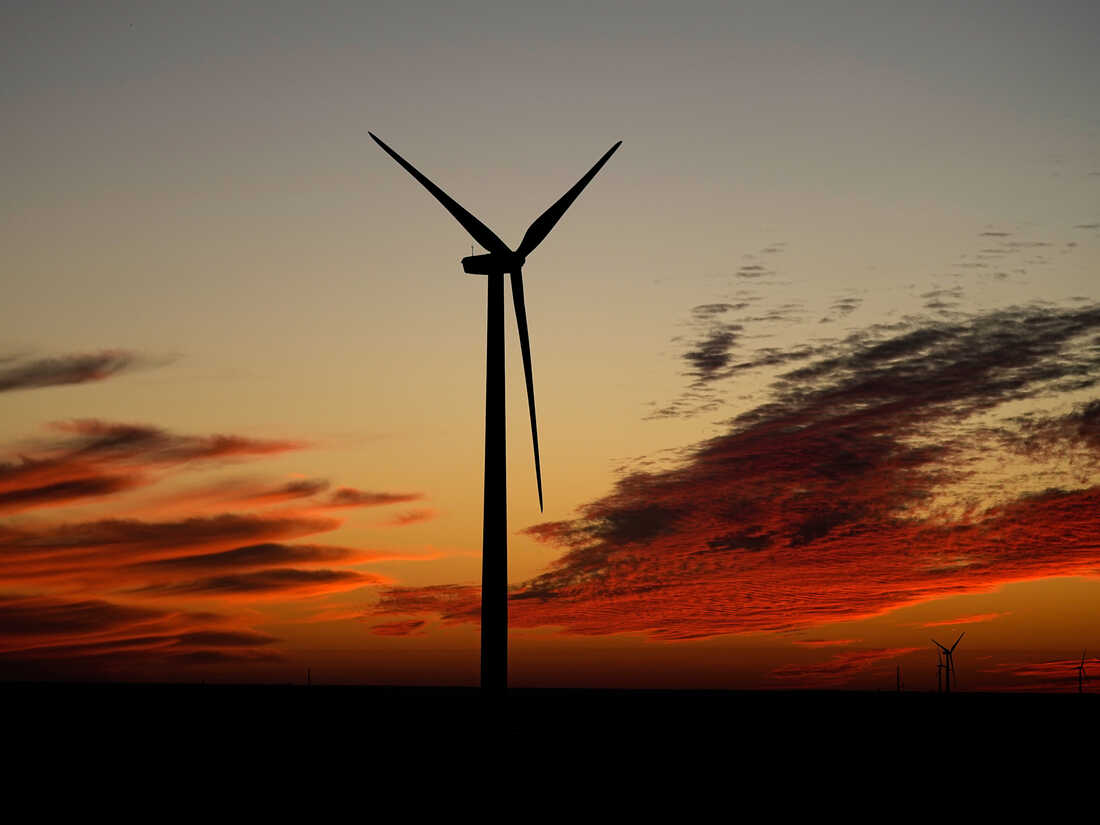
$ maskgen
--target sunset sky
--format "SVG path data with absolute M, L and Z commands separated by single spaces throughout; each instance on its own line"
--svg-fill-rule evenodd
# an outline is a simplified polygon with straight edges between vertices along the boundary
M 399 684 L 477 684 L 485 343 L 485 279 L 461 271 L 472 242 L 461 227 L 367 136 L 372 130 L 515 247 L 528 225 L 619 139 L 623 145 L 525 266 L 546 507 L 539 512 L 514 315 L 507 313 L 511 678 L 513 686 L 893 688 L 897 665 L 909 689 L 936 689 L 936 648 L 967 632 L 956 654 L 960 690 L 1073 690 L 1083 648 L 1100 677 L 1100 13 L 1097 3 L 692 2 L 367 3 L 8 3 L 0 13 L 0 91 L 3 107 L 0 352 L 0 679 L 304 682 Z

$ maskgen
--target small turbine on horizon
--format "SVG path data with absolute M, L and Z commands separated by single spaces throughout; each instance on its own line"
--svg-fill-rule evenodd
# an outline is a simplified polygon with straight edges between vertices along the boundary
M 953 656 L 955 649 L 965 634 L 964 630 L 949 649 L 934 639 L 930 639 L 942 652 L 946 664 L 940 666 L 946 669 L 944 684 L 945 688 L 944 693 L 950 694 L 953 681 L 957 689 L 957 679 L 955 673 L 955 666 Z
M 1087 674 L 1085 671 L 1085 662 L 1087 649 L 1083 651 L 1080 664 L 1073 668 L 1077 671 L 1078 681 L 1078 692 L 1083 694 L 1083 683 L 1086 678 L 1087 680 Z
M 481 686 L 483 693 L 504 694 L 507 689 L 508 625 L 506 443 L 504 369 L 504 274 L 509 273 L 527 392 L 540 511 L 544 508 L 529 337 L 522 279 L 522 266 L 623 141 L 616 142 L 572 188 L 532 223 L 514 252 L 491 230 L 372 133 L 368 134 L 380 147 L 432 194 L 488 254 L 471 255 L 460 260 L 466 274 L 488 275 L 486 370 L 486 399 L 481 626 Z

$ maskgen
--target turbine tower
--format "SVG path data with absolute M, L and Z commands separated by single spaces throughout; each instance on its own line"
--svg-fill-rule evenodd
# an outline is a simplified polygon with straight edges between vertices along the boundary
M 1077 672 L 1078 680 L 1078 692 L 1083 694 L 1083 682 L 1087 675 L 1085 672 L 1085 657 L 1087 651 L 1083 650 L 1080 664 L 1074 668 Z
M 532 223 L 514 252 L 491 230 L 371 132 L 372 139 L 441 203 L 441 204 L 489 254 L 465 256 L 461 262 L 466 273 L 487 276 L 486 394 L 481 627 L 481 687 L 484 694 L 503 695 L 507 689 L 508 621 L 507 579 L 507 504 L 504 363 L 504 274 L 509 274 L 525 377 L 540 509 L 544 508 L 529 338 L 521 271 L 527 257 L 545 238 L 622 142 L 618 142 L 568 191 Z
M 944 667 L 942 653 L 937 652 L 937 693 L 942 693 L 942 687 L 943 671 Z
M 953 658 L 953 654 L 955 649 L 965 634 L 964 630 L 949 649 L 932 638 L 933 643 L 942 651 L 945 662 L 945 691 L 948 695 L 951 691 L 953 681 L 957 689 L 957 680 L 955 674 L 955 666 Z

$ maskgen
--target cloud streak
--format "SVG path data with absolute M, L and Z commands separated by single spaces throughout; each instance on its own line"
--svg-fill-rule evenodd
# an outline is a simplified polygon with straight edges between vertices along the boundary
M 98 353 L 75 354 L 30 360 L 17 356 L 0 357 L 0 392 L 4 392 L 84 383 L 104 380 L 127 370 L 141 362 L 135 354 L 120 350 L 106 350 Z

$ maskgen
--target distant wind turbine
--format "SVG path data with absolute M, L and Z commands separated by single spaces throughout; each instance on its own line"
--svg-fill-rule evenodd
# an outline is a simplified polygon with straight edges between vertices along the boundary
M 1083 650 L 1080 664 L 1074 668 L 1077 672 L 1078 678 L 1078 692 L 1083 694 L 1083 682 L 1087 677 L 1085 670 L 1085 664 L 1086 650 Z
M 434 196 L 488 254 L 466 256 L 461 262 L 466 273 L 488 275 L 486 379 L 485 474 L 483 530 L 481 634 L 481 688 L 485 693 L 502 694 L 507 690 L 508 620 L 507 583 L 507 505 L 504 367 L 504 274 L 511 273 L 511 287 L 526 383 L 540 511 L 544 508 L 529 338 L 521 271 L 527 257 L 545 238 L 622 142 L 618 142 L 568 191 L 532 223 L 514 252 L 491 230 L 372 133 L 368 133 L 377 144 Z
M 942 683 L 944 666 L 942 653 L 938 652 L 937 655 L 937 693 L 942 693 Z
M 946 663 L 945 667 L 946 671 L 945 676 L 945 688 L 944 692 L 950 694 L 953 680 L 957 689 L 957 681 L 955 673 L 955 666 L 953 658 L 953 654 L 955 649 L 965 634 L 965 630 L 949 649 L 932 638 L 933 643 L 939 647 L 943 654 Z

